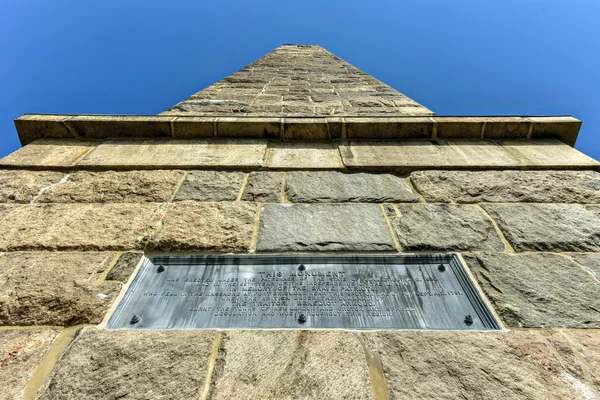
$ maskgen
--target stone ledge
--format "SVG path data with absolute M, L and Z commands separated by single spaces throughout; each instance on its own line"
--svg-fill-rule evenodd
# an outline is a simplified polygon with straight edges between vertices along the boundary
M 393 117 L 380 116 L 366 117 L 291 117 L 281 118 L 248 116 L 226 117 L 196 115 L 192 116 L 80 115 L 49 115 L 27 114 L 15 119 L 15 125 L 23 146 L 39 138 L 77 138 L 96 139 L 119 138 L 193 138 L 217 136 L 221 137 L 282 139 L 289 140 L 325 140 L 343 138 L 345 131 L 348 139 L 434 139 L 438 138 L 465 139 L 558 139 L 571 146 L 575 143 L 582 122 L 570 116 L 531 117 L 500 116 L 496 117 L 431 117 L 415 116 Z

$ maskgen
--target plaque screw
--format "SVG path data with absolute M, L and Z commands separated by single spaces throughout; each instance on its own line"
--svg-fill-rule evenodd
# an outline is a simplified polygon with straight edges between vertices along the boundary
M 440 272 L 444 272 L 446 270 L 446 266 L 445 268 L 444 264 L 440 264 L 438 267 L 438 269 Z
M 162 273 L 165 269 L 166 268 L 162 265 L 158 265 L 160 266 L 157 269 L 157 273 Z
M 299 318 L 298 316 L 298 321 L 300 324 L 304 324 L 307 320 L 306 316 L 304 314 L 300 314 Z
M 141 320 L 139 316 L 135 315 L 134 314 L 130 321 L 130 324 L 133 325 L 137 324 Z
M 302 263 L 298 268 L 299 271 L 304 271 L 306 268 Z
M 473 323 L 473 319 L 471 315 L 466 315 L 465 319 L 464 320 L 465 324 L 468 325 L 472 325 Z

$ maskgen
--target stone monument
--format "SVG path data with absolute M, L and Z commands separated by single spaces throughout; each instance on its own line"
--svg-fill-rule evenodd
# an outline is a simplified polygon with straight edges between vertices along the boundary
M 284 45 L 230 76 L 193 95 L 156 116 L 61 115 L 28 114 L 14 120 L 23 148 L 0 160 L 0 399 L 455 399 L 596 399 L 600 392 L 600 163 L 573 149 L 582 122 L 569 116 L 442 117 L 316 45 Z M 487 307 L 499 329 L 477 328 L 477 315 L 460 315 L 459 323 L 448 329 L 396 329 L 404 326 L 343 325 L 316 329 L 310 315 L 292 314 L 287 324 L 234 326 L 190 324 L 170 329 L 152 329 L 143 315 L 128 315 L 122 329 L 114 329 L 110 321 L 127 302 L 127 294 L 153 261 L 151 272 L 175 281 L 168 260 L 190 256 L 192 268 L 209 260 L 226 260 L 222 272 L 239 266 L 238 258 L 277 260 L 255 273 L 306 274 L 298 260 L 330 259 L 375 260 L 369 271 L 407 257 L 418 264 L 425 257 L 447 257 L 461 267 L 482 307 Z M 397 278 L 380 278 L 375 285 L 404 284 L 407 271 L 398 268 Z M 345 269 L 325 270 L 322 285 L 344 276 Z M 427 274 L 449 273 L 444 260 Z

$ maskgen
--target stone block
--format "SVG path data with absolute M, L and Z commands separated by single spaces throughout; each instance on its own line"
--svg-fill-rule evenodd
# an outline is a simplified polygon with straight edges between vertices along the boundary
M 242 117 L 237 118 L 233 117 L 223 117 L 216 120 L 216 136 L 224 138 L 256 138 L 281 139 L 281 118 L 264 118 Z
M 504 171 L 421 171 L 413 172 L 410 177 L 411 181 L 419 193 L 429 202 L 445 202 L 468 203 L 493 202 L 568 203 L 600 203 L 600 173 L 593 171 L 516 171 L 506 170 Z
M 247 252 L 250 246 L 254 229 L 257 208 L 255 204 L 242 202 L 228 203 L 201 203 L 188 201 L 173 204 L 164 219 L 164 227 L 152 244 L 151 248 L 158 251 L 203 251 L 226 252 Z
M 58 139 L 39 139 L 30 143 L 0 160 L 0 166 L 23 167 L 71 167 L 85 155 L 95 148 L 98 143 L 78 140 Z
M 173 138 L 180 139 L 210 138 L 215 136 L 214 129 L 215 117 L 176 117 L 171 123 L 173 134 Z
M 201 394 L 210 355 L 215 337 L 214 331 L 111 331 L 88 328 L 76 337 L 58 363 L 39 397 L 42 400 L 79 399 L 130 399 L 134 400 L 151 399 L 199 399 Z
M 2 389 L 0 393 L 0 399 L 5 400 L 21 399 L 23 391 L 33 372 L 57 336 L 59 332 L 53 329 L 12 329 L 8 330 L 0 330 L 0 382 L 2 382 Z
M 325 118 L 284 118 L 283 135 L 284 140 L 329 140 L 330 138 L 327 121 Z
M 274 142 L 269 144 L 270 150 L 270 156 L 268 162 L 268 167 L 274 169 L 335 169 L 342 168 L 337 145 L 333 143 L 276 143 Z
M 304 204 L 286 205 L 267 204 L 262 207 L 260 220 L 257 251 L 391 251 L 396 250 L 389 229 L 382 211 L 379 205 L 371 204 L 316 204 L 308 205 Z
M 212 399 L 289 399 L 293 398 L 312 399 L 372 399 L 367 366 L 363 349 L 358 339 L 352 333 L 339 331 L 292 331 L 288 330 L 276 331 L 252 330 L 248 331 L 228 331 L 224 333 L 213 379 Z
M 570 256 L 586 270 L 592 275 L 600 282 L 600 254 L 571 254 Z
M 17 206 L 0 204 L 0 224 L 4 218 L 8 216 L 11 212 L 17 208 Z
M 176 195 L 175 200 L 180 201 L 186 200 L 207 201 L 217 202 L 218 201 L 233 201 L 237 199 L 243 183 L 244 177 L 244 172 L 218 171 L 190 171 L 187 176 L 183 184 Z
M 482 117 L 481 120 L 485 122 L 484 135 L 484 139 L 526 139 L 532 123 L 527 118 L 521 117 Z
M 497 168 L 514 169 L 522 167 L 520 163 L 500 146 L 488 141 L 456 141 L 452 142 L 438 141 L 425 141 L 413 140 L 411 141 L 350 141 L 341 143 L 339 147 L 344 165 L 350 168 L 395 169 L 405 171 L 412 171 L 422 169 L 445 168 L 457 168 L 484 169 Z
M 85 157 L 78 165 L 85 166 L 120 168 L 137 168 L 162 167 L 166 168 L 193 167 L 262 167 L 267 147 L 266 141 L 261 140 L 139 140 L 106 141 Z
M 504 141 L 496 141 L 502 148 L 521 162 L 527 167 L 536 168 L 543 167 L 557 169 L 572 169 L 573 167 L 591 169 L 600 167 L 600 163 L 560 141 L 556 140 L 530 140 L 524 141 L 506 140 Z
M 347 174 L 333 171 L 317 171 L 311 172 L 301 171 L 287 173 L 285 190 L 288 200 L 295 203 L 336 202 L 419 202 L 418 198 L 407 185 L 404 179 L 391 174 L 380 174 L 358 173 Z
M 116 256 L 112 253 L 68 253 L 46 252 L 20 252 L 18 253 L 5 253 L 0 258 L 0 271 L 4 271 L 0 276 L 0 325 L 35 325 L 68 326 L 83 324 L 96 324 L 101 322 L 105 314 L 120 291 L 120 285 L 102 282 L 101 277 Z
M 482 139 L 482 137 L 484 122 L 481 118 L 473 117 L 450 117 L 438 118 L 434 117 L 433 119 L 437 122 L 437 137 L 441 139 Z
M 569 330 L 560 332 L 553 331 L 555 337 L 563 334 L 566 340 L 561 341 L 563 345 L 558 345 L 557 341 L 551 341 L 564 360 L 568 359 L 570 361 L 566 366 L 572 374 L 596 389 L 596 394 L 600 389 L 600 331 L 594 330 Z M 588 393 L 589 398 L 593 398 Z
M 334 140 L 342 138 L 343 132 L 343 126 L 344 122 L 343 122 L 342 118 L 336 117 L 327 117 L 326 120 L 329 133 L 330 140 Z
M 600 283 L 568 258 L 552 254 L 527 254 L 523 255 L 493 254 L 482 254 L 480 255 L 464 255 L 469 267 L 487 297 L 501 318 L 509 327 L 544 328 L 600 328 L 600 298 L 598 294 Z
M 284 173 L 282 172 L 273 172 L 260 171 L 256 172 L 251 172 L 249 175 L 245 190 L 242 196 L 242 200 L 247 201 L 278 203 L 281 202 L 282 196 L 282 185 Z
M 554 117 L 528 117 L 528 119 L 533 122 L 532 139 L 549 139 L 553 138 L 558 139 L 570 146 L 574 146 L 582 123 L 581 121 L 569 116 L 556 116 Z
M 505 247 L 498 236 L 492 223 L 478 207 L 469 205 L 437 204 L 398 204 L 397 207 L 401 216 L 391 219 L 393 228 L 403 251 L 504 251 Z
M 42 189 L 60 181 L 64 174 L 59 172 L 45 171 L 9 170 L 0 170 L 0 202 L 5 203 L 29 203 L 35 198 Z
M 0 251 L 33 250 L 123 250 L 142 249 L 153 233 L 157 230 L 161 215 L 161 206 L 154 204 L 108 204 L 57 204 L 31 205 L 17 209 L 0 223 Z
M 81 115 L 70 117 L 62 122 L 74 133 L 79 137 L 90 139 L 123 138 L 169 138 L 172 136 L 170 123 L 175 118 L 164 116 L 124 116 L 92 115 Z
M 94 172 L 80 171 L 69 174 L 65 180 L 48 188 L 37 198 L 36 203 L 130 203 L 155 202 L 169 202 L 183 176 L 184 171 L 158 170 L 156 171 L 116 171 Z
M 498 224 L 507 239 L 516 251 L 550 251 L 554 252 L 575 251 L 600 251 L 600 217 L 580 205 L 568 204 L 484 204 L 482 206 Z
M 66 115 L 23 115 L 14 120 L 15 125 L 21 144 L 24 146 L 40 138 L 73 138 L 74 136 L 66 127 L 62 122 L 66 119 L 70 117 Z
M 419 332 L 403 331 L 385 331 L 368 335 L 380 352 L 389 395 L 391 399 L 439 400 L 446 399 L 521 399 L 536 400 L 585 398 L 574 396 L 570 385 L 562 379 L 563 367 L 546 343 L 536 333 L 527 331 L 497 332 L 473 332 L 423 331 Z
M 140 262 L 144 255 L 143 253 L 133 252 L 124 252 L 119 258 L 115 265 L 110 270 L 106 276 L 106 281 L 118 281 L 124 284 L 126 284 L 132 274 L 135 270 L 137 266 Z
M 432 137 L 434 123 L 432 119 L 427 117 L 405 117 L 369 118 L 362 117 L 358 118 L 345 118 L 346 130 L 348 139 L 428 139 Z

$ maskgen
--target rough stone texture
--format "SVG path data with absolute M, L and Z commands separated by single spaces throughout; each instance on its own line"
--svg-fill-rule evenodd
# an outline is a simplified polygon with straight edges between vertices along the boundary
M 132 116 L 79 115 L 70 117 L 62 123 L 71 131 L 79 137 L 90 139 L 99 139 L 121 137 L 164 138 L 171 137 L 171 122 L 175 118 L 152 116 Z
M 198 399 L 203 386 L 209 358 L 216 332 L 209 331 L 108 331 L 88 328 L 83 331 L 70 346 L 55 368 L 47 386 L 39 399 L 56 400 L 97 399 Z
M 73 134 L 69 132 L 65 125 L 61 122 L 69 117 L 65 115 L 23 115 L 14 120 L 19 136 L 22 145 L 26 145 L 37 139 L 45 137 L 62 138 L 73 138 Z
M 151 245 L 152 249 L 164 251 L 206 251 L 225 252 L 238 251 L 243 252 L 249 250 L 254 229 L 257 208 L 255 204 L 249 203 L 202 203 L 186 201 L 185 202 L 175 203 L 165 216 L 163 229 Z
M 504 251 L 505 247 L 498 236 L 492 223 L 478 207 L 469 205 L 425 204 L 397 204 L 401 216 L 391 219 L 393 227 L 403 251 L 472 251 L 479 250 L 488 251 L 492 250 Z
M 301 203 L 328 202 L 418 202 L 419 198 L 407 185 L 403 178 L 390 174 L 378 174 L 358 173 L 348 174 L 330 171 L 312 172 L 291 172 L 287 173 L 285 190 L 288 200 Z
M 244 172 L 214 171 L 190 171 L 181 187 L 176 195 L 175 200 L 181 201 L 186 200 L 209 201 L 235 201 L 241 189 L 244 178 Z
M 357 116 L 432 115 L 432 112 L 396 90 L 361 71 L 322 48 L 314 45 L 285 45 L 278 48 L 237 72 L 184 100 L 161 114 L 168 115 L 206 115 L 295 116 Z
M 379 205 L 371 204 L 338 204 L 324 205 L 320 204 L 308 205 L 303 204 L 291 205 L 280 205 L 271 204 L 262 206 L 257 247 L 257 251 L 361 251 L 396 250 L 394 245 L 382 210 Z
M 210 138 L 214 136 L 214 122 L 215 118 L 199 117 L 188 117 L 184 119 L 180 118 L 176 118 L 171 124 L 173 131 L 173 138 L 184 138 L 188 139 L 201 138 Z
M 11 211 L 15 210 L 18 206 L 0 204 L 0 223 L 1 223 L 3 219 L 7 217 L 10 213 Z
M 38 139 L 33 142 L 1 159 L 0 160 L 0 166 L 15 166 L 26 167 L 30 166 L 41 167 L 69 167 L 73 165 L 98 144 L 97 142 L 90 142 L 78 140 L 60 139 Z
M 533 122 L 532 139 L 547 138 L 557 138 L 569 145 L 574 147 L 581 125 L 581 121 L 569 116 L 560 116 L 556 117 L 529 117 L 528 119 Z
M 49 329 L 30 329 L 26 330 L 0 330 L 0 383 L 1 381 L 0 400 L 9 400 L 20 399 L 23 391 L 32 373 L 58 334 L 58 331 Z
M 4 253 L 0 260 L 0 285 L 0 325 L 40 325 L 67 326 L 90 323 L 100 323 L 120 289 L 119 285 L 101 282 L 101 277 L 115 257 L 113 253 L 68 253 L 27 252 L 23 253 Z
M 505 333 L 464 332 L 426 331 L 419 332 L 401 331 L 385 331 L 369 335 L 381 354 L 390 399 L 499 399 L 519 399 L 536 400 L 559 399 L 583 399 L 562 379 L 563 367 L 545 342 L 533 332 L 517 331 Z
M 268 202 L 273 202 L 277 203 L 281 202 L 282 192 L 282 184 L 284 173 L 282 172 L 250 172 L 245 189 L 241 199 L 245 201 Z
M 485 122 L 484 138 L 489 139 L 525 139 L 528 135 L 531 123 L 527 123 L 527 119 L 523 117 L 480 117 L 479 119 Z
M 374 168 L 378 169 L 391 167 L 406 170 L 441 168 L 469 168 L 480 169 L 501 167 L 506 168 L 520 168 L 522 164 L 509 154 L 501 147 L 490 141 L 476 141 L 458 140 L 453 142 L 441 141 L 428 141 L 414 140 L 412 141 L 350 141 L 341 143 L 339 147 L 344 165 L 351 168 Z
M 576 261 L 583 266 L 585 270 L 589 271 L 594 277 L 600 281 L 600 254 L 571 254 L 570 256 Z
M 557 140 L 523 140 L 519 141 L 513 140 L 508 140 L 504 141 L 496 141 L 504 149 L 527 166 L 552 166 L 556 168 L 567 168 L 575 166 L 586 167 L 600 167 L 600 163 L 562 142 Z
M 339 157 L 339 153 L 336 144 L 328 143 L 320 143 L 269 143 L 271 151 L 268 163 L 268 168 L 279 169 L 322 169 L 341 168 L 342 166 Z
M 141 249 L 156 230 L 162 213 L 162 207 L 155 204 L 108 204 L 54 204 L 32 205 L 20 208 L 0 222 L 0 250 L 12 251 L 21 250 L 121 250 Z
M 109 272 L 106 277 L 106 280 L 119 281 L 123 283 L 127 283 L 131 275 L 134 271 L 143 256 L 143 253 L 131 252 L 126 252 L 121 255 L 113 268 Z
M 133 202 L 168 202 L 183 176 L 183 171 L 174 171 L 121 171 L 91 172 L 81 171 L 70 174 L 65 181 L 55 185 L 43 192 L 36 202 L 41 203 L 107 203 L 120 202 L 124 203 Z
M 479 255 L 465 255 L 465 259 L 486 295 L 503 321 L 510 327 L 538 327 L 555 328 L 559 327 L 594 328 L 600 327 L 600 283 L 587 273 L 575 263 L 562 256 L 550 254 L 507 255 L 503 254 L 483 254 Z
M 465 139 L 481 139 L 483 135 L 484 122 L 482 118 L 473 117 L 469 118 L 463 117 L 446 117 L 438 124 L 437 131 L 437 137 L 444 139 L 452 138 Z
M 64 175 L 63 173 L 47 171 L 6 170 L 0 170 L 0 202 L 5 203 L 29 203 L 42 189 L 51 185 L 59 181 Z
M 380 118 L 363 118 L 365 117 L 353 118 L 345 118 L 346 132 L 347 139 L 426 139 L 432 138 L 434 122 L 432 118 L 428 117 L 394 117 L 382 119 Z
M 476 203 L 483 202 L 582 203 L 600 203 L 600 173 L 593 171 L 418 171 L 412 173 L 410 178 L 415 187 L 427 202 L 439 202 Z
M 216 119 L 216 132 L 218 137 L 226 137 L 230 138 L 237 137 L 251 137 L 260 138 L 279 139 L 281 135 L 281 124 L 282 122 L 280 118 L 244 118 L 225 117 Z
M 213 379 L 212 399 L 366 399 L 371 399 L 372 397 L 364 351 L 359 341 L 352 333 L 331 331 L 253 331 L 227 331 L 222 340 L 220 356 L 217 362 Z
M 580 205 L 566 204 L 485 204 L 481 206 L 495 219 L 504 234 L 515 250 L 520 251 L 600 251 L 600 216 L 596 215 Z
M 87 166 L 122 168 L 152 168 L 161 167 L 165 168 L 192 167 L 262 167 L 266 149 L 266 141 L 260 140 L 174 140 L 114 140 L 104 142 L 82 160 L 78 165 Z

